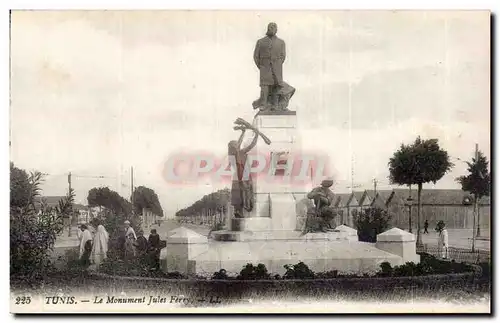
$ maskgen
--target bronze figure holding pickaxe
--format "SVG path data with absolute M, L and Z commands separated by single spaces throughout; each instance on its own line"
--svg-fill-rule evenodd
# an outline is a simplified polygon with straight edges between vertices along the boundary
M 235 161 L 236 171 L 237 178 L 233 178 L 231 192 L 231 203 L 234 208 L 234 213 L 236 218 L 240 218 L 244 217 L 244 211 L 249 212 L 253 211 L 254 201 L 253 186 L 251 177 L 248 171 L 245 175 L 245 169 L 248 169 L 252 166 L 247 163 L 248 152 L 256 146 L 259 135 L 268 145 L 272 142 L 267 137 L 245 120 L 239 118 L 234 122 L 236 125 L 233 130 L 240 130 L 241 134 L 238 140 L 233 140 L 228 143 L 228 155 L 233 157 Z M 255 133 L 251 143 L 247 146 L 243 148 L 241 147 L 246 130 L 251 130 Z

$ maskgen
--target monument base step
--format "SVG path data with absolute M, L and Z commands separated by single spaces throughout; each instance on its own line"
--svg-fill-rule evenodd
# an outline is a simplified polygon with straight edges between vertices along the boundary
M 273 240 L 280 240 L 301 239 L 302 232 L 298 231 L 217 231 L 212 233 L 213 240 L 222 241 L 250 241 Z
M 271 230 L 272 224 L 271 218 L 267 217 L 250 217 L 246 218 L 235 218 L 231 219 L 231 229 L 235 231 L 254 231 L 258 232 L 267 231 Z
M 294 240 L 271 240 L 269 241 L 256 241 L 226 242 L 214 241 L 209 244 L 208 251 L 192 258 L 188 262 L 188 274 L 210 275 L 224 268 L 229 274 L 237 275 L 247 263 L 251 263 L 255 266 L 260 263 L 264 264 L 270 273 L 283 275 L 286 270 L 284 266 L 289 264 L 294 265 L 303 261 L 312 271 L 321 272 L 332 270 L 337 270 L 343 273 L 362 273 L 379 271 L 381 263 L 387 261 L 393 266 L 404 264 L 404 258 L 376 248 L 374 244 L 356 241 Z
M 357 241 L 359 237 L 346 234 L 345 232 L 337 232 L 335 231 L 323 233 L 310 233 L 304 234 L 300 231 L 277 231 L 279 230 L 271 231 L 228 231 L 224 230 L 222 231 L 216 231 L 211 234 L 214 240 L 219 241 L 255 241 L 278 240 L 297 240 L 308 241 L 312 240 L 329 241 L 341 241 L 339 240 Z

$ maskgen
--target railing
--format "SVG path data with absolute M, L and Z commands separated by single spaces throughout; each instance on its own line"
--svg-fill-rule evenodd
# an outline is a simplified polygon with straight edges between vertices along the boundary
M 487 262 L 491 262 L 491 256 L 490 252 L 481 250 L 477 250 L 473 253 L 471 250 L 463 249 L 459 248 L 449 247 L 447 253 L 447 259 L 452 260 L 456 262 L 476 263 Z M 442 250 L 440 250 L 436 247 L 429 247 L 426 243 L 421 247 L 417 247 L 417 253 L 424 252 L 430 254 L 441 259 L 442 255 Z

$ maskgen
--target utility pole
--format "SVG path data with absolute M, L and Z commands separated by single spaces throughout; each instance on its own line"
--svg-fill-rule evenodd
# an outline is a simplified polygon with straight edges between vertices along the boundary
M 474 203 L 473 218 L 472 246 L 472 252 L 475 252 L 475 241 L 476 237 L 475 233 L 476 229 L 476 223 L 477 207 L 478 203 L 477 198 L 477 194 L 474 194 Z M 477 164 L 478 156 L 478 145 L 476 142 L 475 147 L 475 161 Z M 478 220 L 477 229 L 479 232 L 479 222 Z
M 131 192 L 130 201 L 132 205 L 132 208 L 131 213 L 132 211 L 132 216 L 135 216 L 135 209 L 133 203 L 133 194 L 134 190 L 133 173 L 133 166 L 131 166 Z
M 69 214 L 68 223 L 68 237 L 71 237 L 71 226 L 72 222 L 73 214 Z M 68 195 L 71 194 L 72 187 L 71 186 L 71 177 L 72 175 L 70 171 L 68 174 Z
M 475 208 L 476 206 L 477 222 L 477 230 L 476 237 L 479 237 L 480 235 L 480 222 L 479 207 L 478 202 L 480 201 L 476 201 Z M 476 165 L 478 162 L 479 152 L 478 145 L 476 142 L 475 147 L 475 157 Z
M 351 194 L 353 192 L 354 186 L 354 157 L 355 156 L 351 155 L 351 188 L 350 186 L 351 190 Z
M 133 171 L 133 167 L 131 167 L 131 202 L 134 202 L 132 201 L 132 197 L 134 190 L 134 184 Z
M 413 200 L 411 196 L 411 183 L 409 186 L 409 195 L 407 201 L 408 201 L 409 211 L 409 232 L 412 233 L 412 221 L 411 223 L 412 217 L 412 200 Z

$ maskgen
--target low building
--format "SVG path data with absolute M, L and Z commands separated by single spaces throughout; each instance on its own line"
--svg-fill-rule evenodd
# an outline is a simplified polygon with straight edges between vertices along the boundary
M 447 228 L 458 229 L 471 229 L 474 223 L 473 216 L 473 207 L 471 194 L 458 189 L 423 189 L 421 195 L 421 226 L 427 219 L 432 230 L 440 220 L 445 221 Z M 408 189 L 395 189 L 386 202 L 387 207 L 393 218 L 391 225 L 402 228 L 409 228 L 409 205 L 408 200 L 410 193 Z M 480 228 L 489 231 L 490 225 L 490 201 L 489 197 L 483 197 L 479 202 L 479 210 Z M 411 196 L 411 201 L 412 227 L 416 227 L 418 195 L 416 189 L 412 189 Z
M 417 225 L 417 190 L 412 188 L 411 197 L 409 189 L 397 189 L 388 190 L 369 190 L 354 192 L 350 194 L 336 194 L 335 206 L 344 213 L 341 216 L 340 222 L 353 226 L 357 213 L 369 207 L 378 207 L 386 210 L 392 215 L 391 226 L 407 229 L 409 228 L 409 201 L 411 205 L 412 225 L 414 229 Z M 471 229 L 473 226 L 473 212 L 472 197 L 470 194 L 459 189 L 423 189 L 421 197 L 422 202 L 421 217 L 421 225 L 427 219 L 429 223 L 429 227 L 433 229 L 439 220 L 443 220 L 446 224 L 448 228 L 457 229 Z M 479 225 L 481 230 L 489 231 L 490 227 L 491 210 L 490 205 L 490 197 L 482 197 L 478 203 L 479 209 Z M 409 196 L 412 200 L 408 201 Z
M 354 224 L 353 215 L 356 211 L 352 211 L 358 208 L 357 201 L 353 197 L 353 193 L 339 193 L 341 194 L 336 194 L 336 198 L 334 203 L 334 207 L 336 207 L 340 212 L 340 216 L 336 217 L 339 221 L 335 224 L 341 225 L 339 224 L 344 224 L 353 228 Z

